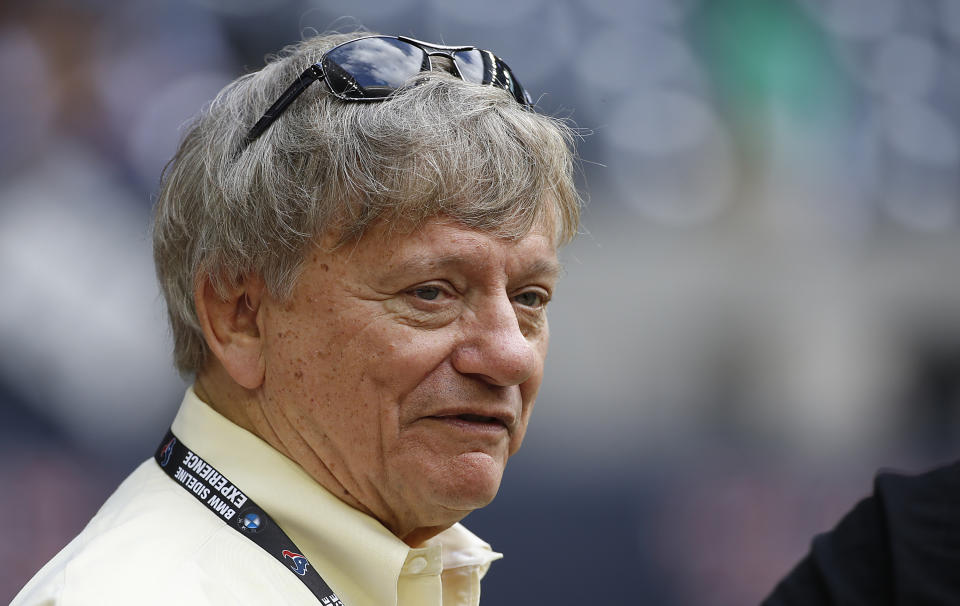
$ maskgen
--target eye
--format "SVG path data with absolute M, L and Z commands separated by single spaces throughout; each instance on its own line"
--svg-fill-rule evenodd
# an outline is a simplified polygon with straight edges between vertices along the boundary
M 514 296 L 513 300 L 517 303 L 523 306 L 533 308 L 542 308 L 546 303 L 546 296 L 540 292 L 531 290 L 533 291 L 525 291 Z
M 420 286 L 409 292 L 419 299 L 430 301 L 436 300 L 442 293 L 440 288 L 435 286 Z

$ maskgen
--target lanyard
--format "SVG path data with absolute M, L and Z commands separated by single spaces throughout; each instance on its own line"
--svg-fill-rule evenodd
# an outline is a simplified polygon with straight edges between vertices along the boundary
M 323 606 L 345 606 L 342 602 L 303 555 L 292 541 L 268 514 L 218 471 L 184 445 L 170 430 L 156 452 L 155 459 L 166 474 L 225 523 L 269 553 L 302 581 Z

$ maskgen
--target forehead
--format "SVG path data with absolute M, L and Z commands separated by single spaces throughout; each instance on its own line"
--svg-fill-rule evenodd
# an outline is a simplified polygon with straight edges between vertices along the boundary
M 491 265 L 502 266 L 509 272 L 538 273 L 558 277 L 561 270 L 557 257 L 556 238 L 552 230 L 538 223 L 522 236 L 508 238 L 474 228 L 444 217 L 434 217 L 412 230 L 397 230 L 384 223 L 375 225 L 356 242 L 342 247 L 338 252 L 349 256 L 351 266 L 372 266 L 382 270 L 400 272 L 408 270 L 452 268 L 458 266 L 477 269 Z

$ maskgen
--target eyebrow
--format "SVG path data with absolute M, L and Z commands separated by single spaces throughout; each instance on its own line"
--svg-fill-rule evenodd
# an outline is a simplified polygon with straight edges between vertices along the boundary
M 524 271 L 524 275 L 544 275 L 550 278 L 559 279 L 562 275 L 564 271 L 564 267 L 560 262 L 555 260 L 541 259 L 534 263 Z

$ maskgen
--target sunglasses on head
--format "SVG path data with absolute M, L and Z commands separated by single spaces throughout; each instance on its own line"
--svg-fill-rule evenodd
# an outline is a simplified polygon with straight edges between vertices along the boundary
M 436 45 L 401 36 L 368 36 L 343 43 L 325 52 L 318 62 L 312 65 L 291 84 L 249 131 L 243 144 L 244 148 L 261 135 L 311 83 L 323 79 L 332 94 L 342 100 L 366 102 L 383 100 L 418 74 L 432 69 L 431 57 L 442 56 L 451 59 L 454 74 L 468 82 L 494 86 L 506 90 L 522 105 L 532 108 L 532 100 L 506 63 L 489 51 L 469 46 L 452 46 Z

